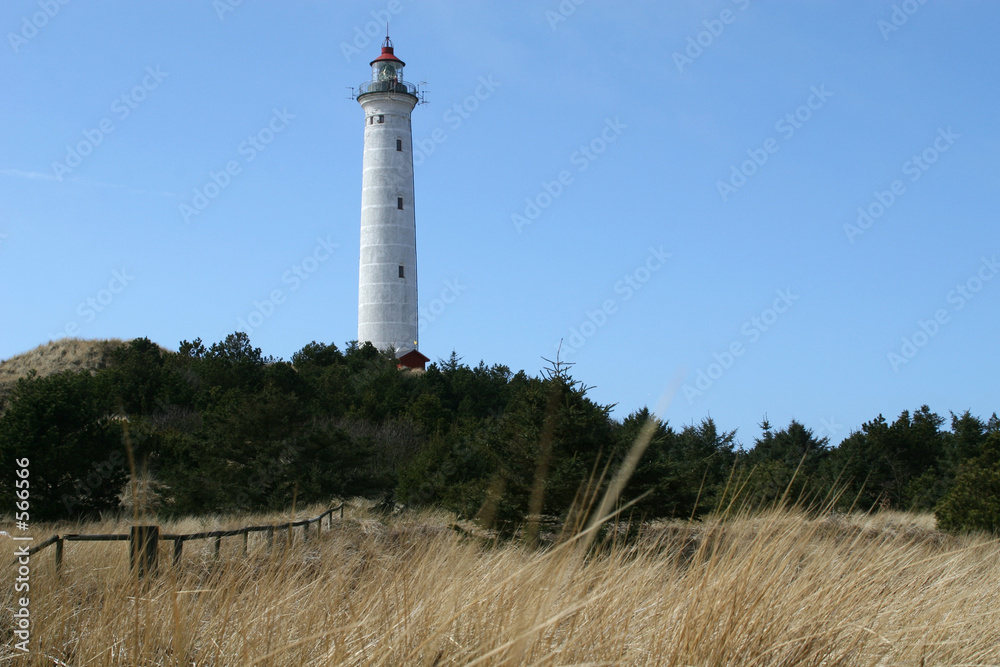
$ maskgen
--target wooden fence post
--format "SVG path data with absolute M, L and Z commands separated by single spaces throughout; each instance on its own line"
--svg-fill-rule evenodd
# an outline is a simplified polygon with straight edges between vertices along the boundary
M 243 556 L 247 558 L 248 552 L 248 541 L 249 531 L 245 531 L 243 534 Z
M 221 537 L 216 535 L 214 545 L 214 559 L 218 559 L 220 555 L 221 541 Z
M 179 536 L 174 540 L 173 557 L 173 565 L 176 566 L 180 563 L 182 554 L 184 539 Z
M 268 527 L 266 532 L 267 538 L 267 544 L 269 551 L 273 549 L 274 531 L 274 526 Z
M 157 565 L 157 560 L 159 533 L 159 526 L 151 526 L 133 525 L 130 530 L 129 540 L 130 548 L 130 568 L 136 570 L 139 576 L 144 576 L 155 572 Z
M 56 573 L 59 574 L 61 570 L 63 557 L 63 538 L 57 538 L 55 545 L 55 565 Z

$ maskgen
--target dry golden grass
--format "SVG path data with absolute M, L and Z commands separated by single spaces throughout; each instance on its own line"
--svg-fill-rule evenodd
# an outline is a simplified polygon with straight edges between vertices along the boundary
M 107 366 L 111 351 L 123 343 L 119 339 L 98 340 L 87 340 L 72 338 L 63 338 L 39 346 L 29 351 L 0 362 L 0 398 L 6 395 L 19 378 L 25 376 L 31 370 L 35 370 L 41 376 L 47 376 L 67 370 L 96 370 Z
M 287 547 L 278 539 L 271 554 L 260 537 L 253 538 L 249 558 L 240 556 L 241 539 L 226 540 L 219 561 L 213 559 L 208 541 L 186 544 L 182 566 L 170 567 L 167 543 L 161 547 L 160 575 L 143 584 L 130 577 L 124 543 L 67 543 L 61 579 L 55 575 L 51 550 L 33 556 L 31 578 L 32 654 L 17 664 L 48 665 L 750 665 L 963 665 L 1000 663 L 1000 546 L 985 537 L 950 537 L 934 531 L 927 518 L 904 514 L 812 517 L 791 510 L 691 523 L 649 525 L 635 541 L 583 549 L 581 539 L 541 550 L 467 537 L 448 527 L 453 519 L 441 513 L 405 514 L 383 521 L 363 509 L 353 509 L 320 539 Z M 163 527 L 166 532 L 184 532 L 289 519 L 275 516 L 188 520 Z M 108 523 L 59 531 L 115 532 L 127 525 Z M 4 586 L 3 607 L 13 608 L 12 586 Z M 48 537 L 51 527 L 37 527 L 36 538 Z M 13 646 L 10 630 L 3 630 L 2 644 Z M 298 513 L 299 518 L 322 511 L 316 507 Z M 14 569 L 6 565 L 6 580 L 13 581 Z

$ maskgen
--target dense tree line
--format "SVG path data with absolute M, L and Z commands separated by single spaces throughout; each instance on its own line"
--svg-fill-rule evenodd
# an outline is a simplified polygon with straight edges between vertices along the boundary
M 207 348 L 200 340 L 182 341 L 176 354 L 141 338 L 118 347 L 108 368 L 20 379 L 0 417 L 0 464 L 6 472 L 0 484 L 0 504 L 12 508 L 14 459 L 30 458 L 32 516 L 38 520 L 82 517 L 118 509 L 127 498 L 122 489 L 133 475 L 162 500 L 159 512 L 174 514 L 263 510 L 357 495 L 381 499 L 388 505 L 437 505 L 494 525 L 514 525 L 535 514 L 576 519 L 604 489 L 643 430 L 648 445 L 623 491 L 633 516 L 695 518 L 729 504 L 760 506 L 781 502 L 864 510 L 876 507 L 935 511 L 943 528 L 1000 530 L 1000 422 L 995 413 L 987 422 L 966 412 L 946 421 L 924 406 L 889 423 L 880 414 L 835 446 L 796 421 L 777 431 L 765 420 L 751 447 L 741 448 L 734 431 L 720 431 L 712 419 L 679 428 L 651 421 L 646 408 L 617 421 L 560 362 L 534 377 L 499 365 L 469 367 L 454 354 L 419 373 L 398 370 L 396 360 L 367 345 L 309 343 L 286 362 L 263 356 L 244 333 L 235 333 Z

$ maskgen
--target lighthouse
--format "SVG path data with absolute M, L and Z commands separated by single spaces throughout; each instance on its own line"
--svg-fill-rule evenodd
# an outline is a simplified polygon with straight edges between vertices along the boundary
M 356 97 L 364 111 L 364 138 L 360 249 L 358 321 L 358 343 L 370 342 L 381 351 L 393 351 L 400 360 L 427 359 L 417 352 L 418 338 L 417 266 L 411 113 L 419 100 L 419 89 L 403 79 L 404 63 L 394 53 L 392 42 L 387 35 L 380 54 L 371 64 L 371 80 L 360 84 Z

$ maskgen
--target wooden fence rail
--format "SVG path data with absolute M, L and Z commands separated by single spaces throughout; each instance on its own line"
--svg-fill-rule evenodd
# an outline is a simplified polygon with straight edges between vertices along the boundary
M 303 541 L 309 541 L 309 526 L 316 523 L 316 537 L 321 536 L 323 519 L 328 518 L 328 530 L 333 528 L 333 514 L 339 511 L 339 517 L 343 519 L 344 503 L 327 510 L 315 518 L 270 525 L 247 526 L 242 528 L 185 534 L 159 533 L 159 526 L 132 526 L 129 533 L 117 534 L 73 534 L 55 535 L 27 551 L 29 557 L 55 544 L 55 565 L 57 573 L 62 569 L 64 543 L 70 541 L 127 541 L 130 545 L 130 567 L 137 568 L 141 575 L 155 571 L 157 566 L 158 543 L 162 540 L 173 541 L 172 563 L 178 566 L 182 556 L 184 543 L 193 540 L 214 539 L 214 556 L 218 558 L 221 547 L 221 540 L 226 537 L 243 536 L 243 557 L 248 554 L 249 534 L 253 532 L 266 532 L 268 549 L 273 548 L 274 530 L 287 530 L 289 543 L 293 540 L 293 529 L 303 527 Z

